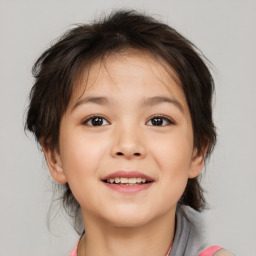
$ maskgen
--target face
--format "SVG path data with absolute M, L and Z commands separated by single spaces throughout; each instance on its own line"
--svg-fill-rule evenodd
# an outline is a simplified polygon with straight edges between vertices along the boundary
M 60 147 L 59 153 L 44 150 L 53 179 L 61 183 L 68 183 L 74 195 L 81 207 L 84 219 L 91 216 L 116 226 L 136 226 L 143 225 L 166 214 L 175 214 L 176 205 L 184 190 L 188 179 L 196 176 L 200 173 L 203 163 L 202 158 L 193 147 L 193 133 L 190 115 L 185 97 L 180 87 L 173 78 L 176 74 L 170 69 L 168 73 L 154 58 L 147 54 L 132 52 L 127 52 L 105 58 L 104 63 L 95 63 L 90 70 L 89 74 L 74 93 L 61 122 L 59 143 Z

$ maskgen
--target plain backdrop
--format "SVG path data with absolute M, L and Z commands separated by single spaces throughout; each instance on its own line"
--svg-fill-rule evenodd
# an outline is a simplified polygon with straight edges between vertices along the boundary
M 207 224 L 207 235 L 210 242 L 224 246 L 238 255 L 255 256 L 256 228 L 256 83 L 256 67 L 255 63 L 256 55 L 256 1 L 243 0 L 210 0 L 181 0 L 177 1 L 167 0 L 129 0 L 125 1 L 97 0 L 33 0 L 0 0 L 0 7 L 0 256 L 15 256 L 20 255 L 35 256 L 59 256 L 68 255 L 78 238 L 75 232 L 60 210 L 52 222 L 50 232 L 47 226 L 47 214 L 51 200 L 51 181 L 41 153 L 31 135 L 25 136 L 23 128 L 25 111 L 28 103 L 28 94 L 32 86 L 31 67 L 38 56 L 59 36 L 73 24 L 91 21 L 95 18 L 116 8 L 130 8 L 145 12 L 171 25 L 197 45 L 214 65 L 213 73 L 216 84 L 216 97 L 214 105 L 214 116 L 218 133 L 218 144 L 204 175 L 204 182 L 210 209 L 203 213 Z

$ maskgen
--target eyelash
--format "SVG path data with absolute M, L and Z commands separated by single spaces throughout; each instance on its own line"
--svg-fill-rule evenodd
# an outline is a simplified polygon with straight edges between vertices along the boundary
M 93 127 L 107 125 L 105 124 L 97 125 L 87 124 L 90 122 L 94 119 L 98 118 L 102 119 L 103 123 L 104 122 L 103 120 L 107 121 L 107 124 L 111 124 L 110 123 L 104 116 L 100 115 L 92 115 L 88 117 L 81 123 L 84 125 L 92 126 Z
M 174 125 L 175 123 L 173 120 L 168 117 L 167 117 L 163 115 L 156 115 L 152 117 L 145 123 L 147 124 L 148 122 L 153 120 L 154 119 L 161 119 L 162 121 L 168 123 L 163 125 L 162 124 L 158 125 L 153 125 L 153 124 L 149 126 L 161 126 Z
M 104 116 L 100 115 L 93 115 L 88 117 L 81 123 L 84 125 L 95 127 L 100 126 L 104 126 L 110 124 L 110 123 Z M 146 123 L 147 124 L 154 119 L 159 119 L 154 121 L 160 121 L 160 124 L 156 124 L 154 125 L 152 124 L 148 126 L 166 126 L 175 124 L 175 122 L 168 117 L 161 115 L 154 115 L 156 116 L 152 116 Z M 93 119 L 97 119 L 97 118 L 101 119 L 97 121 L 99 121 L 99 125 L 93 125 L 92 123 L 90 124 L 88 123 L 93 121 Z M 166 122 L 167 123 L 163 125 L 164 122 Z M 103 123 L 106 122 L 108 123 Z

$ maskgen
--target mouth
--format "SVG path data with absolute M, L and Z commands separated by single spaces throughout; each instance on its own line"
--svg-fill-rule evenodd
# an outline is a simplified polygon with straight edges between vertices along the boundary
M 138 185 L 151 183 L 153 181 L 151 180 L 147 180 L 146 178 L 138 177 L 133 177 L 129 178 L 123 177 L 114 177 L 116 178 L 111 178 L 103 180 L 103 182 L 111 184 L 114 184 L 126 186 L 133 186 Z
M 113 173 L 112 173 L 104 177 L 103 178 L 102 180 L 106 186 L 116 191 L 123 193 L 129 193 L 133 194 L 147 189 L 154 183 L 154 179 L 140 172 L 136 171 L 118 171 Z

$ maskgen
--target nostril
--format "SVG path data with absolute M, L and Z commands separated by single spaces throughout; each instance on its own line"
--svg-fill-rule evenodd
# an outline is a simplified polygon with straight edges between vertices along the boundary
M 121 152 L 117 152 L 116 155 L 120 156 L 125 155 Z M 134 153 L 133 156 L 140 156 L 142 154 L 138 153 Z

